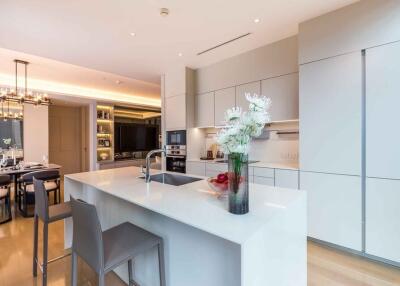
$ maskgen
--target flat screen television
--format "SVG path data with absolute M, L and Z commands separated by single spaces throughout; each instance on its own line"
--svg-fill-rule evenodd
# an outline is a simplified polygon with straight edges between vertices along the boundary
M 115 144 L 115 153 L 129 152 L 144 151 L 149 151 L 157 148 L 158 138 L 157 126 L 151 125 L 142 124 L 134 123 L 124 123 L 114 122 Z

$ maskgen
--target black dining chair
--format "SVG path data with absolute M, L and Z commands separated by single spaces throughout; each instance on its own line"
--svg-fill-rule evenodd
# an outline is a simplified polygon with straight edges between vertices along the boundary
M 0 219 L 0 224 L 2 224 L 8 222 L 12 220 L 11 205 L 10 191 L 11 179 L 9 175 L 0 175 L 0 202 L 1 204 L 4 200 L 4 207 L 2 210 L 2 216 Z
M 61 202 L 60 179 L 60 175 L 59 170 L 52 169 L 48 170 L 44 170 L 36 171 L 25 174 L 20 177 L 18 184 L 18 189 L 17 194 L 19 211 L 21 212 L 24 217 L 33 217 L 33 212 L 28 210 L 29 206 L 34 205 L 35 201 L 33 178 L 44 181 L 44 184 L 48 197 L 50 193 L 53 193 L 54 199 L 54 204 L 57 204 Z

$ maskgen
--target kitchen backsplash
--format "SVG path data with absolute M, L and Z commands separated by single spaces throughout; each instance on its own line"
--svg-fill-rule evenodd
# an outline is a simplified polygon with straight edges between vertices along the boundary
M 298 162 L 298 156 L 299 158 L 298 149 L 299 144 L 298 135 L 298 122 L 289 122 L 287 123 L 273 124 L 267 128 L 270 130 L 269 139 L 257 139 L 252 141 L 249 155 L 249 159 L 266 162 L 287 163 L 294 163 Z M 210 129 L 205 130 L 204 134 L 205 138 L 205 145 L 202 149 L 202 154 L 198 156 L 205 156 L 207 150 L 211 149 L 211 146 L 216 143 L 216 135 L 219 129 Z

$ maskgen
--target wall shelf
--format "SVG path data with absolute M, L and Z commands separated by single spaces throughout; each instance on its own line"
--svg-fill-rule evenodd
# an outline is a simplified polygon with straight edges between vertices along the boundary
M 100 163 L 113 162 L 114 160 L 114 108 L 113 106 L 101 104 L 102 105 L 97 105 L 97 112 L 96 121 L 97 135 L 96 133 L 97 141 L 97 162 Z M 104 146 L 104 141 L 108 141 L 108 146 Z

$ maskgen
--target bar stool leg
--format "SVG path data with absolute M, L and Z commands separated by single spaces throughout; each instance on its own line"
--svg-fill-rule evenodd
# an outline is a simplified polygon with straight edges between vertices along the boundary
M 47 285 L 47 273 L 48 255 L 48 224 L 46 223 L 44 223 L 43 230 L 43 268 L 42 279 L 43 277 L 42 285 L 45 286 Z
M 160 282 L 160 286 L 166 286 L 165 273 L 165 267 L 164 254 L 164 250 L 163 241 L 161 241 L 158 245 L 158 250 L 159 268 Z
M 36 277 L 37 277 L 37 261 L 38 255 L 38 217 L 35 213 L 34 220 L 34 236 L 33 255 L 33 276 Z
M 105 286 L 105 277 L 104 273 L 100 273 L 99 276 L 99 281 L 98 285 L 101 286 Z
M 71 264 L 72 262 L 71 269 L 72 273 L 71 278 L 71 286 L 77 286 L 78 271 L 77 264 L 77 255 L 76 253 L 72 251 L 71 256 Z
M 130 260 L 132 259 L 128 260 L 128 286 L 134 285 L 133 284 L 133 277 L 132 260 Z

